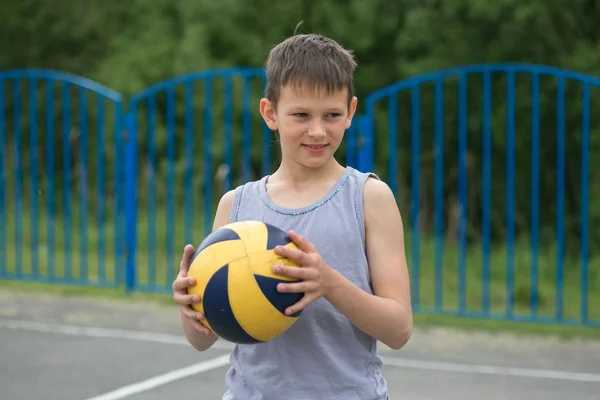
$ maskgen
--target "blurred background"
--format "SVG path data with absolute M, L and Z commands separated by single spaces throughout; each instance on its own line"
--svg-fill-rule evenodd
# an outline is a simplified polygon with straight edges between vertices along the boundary
M 359 64 L 355 84 L 359 101 L 358 115 L 338 155 L 340 162 L 377 173 L 394 189 L 405 223 L 415 311 L 438 322 L 437 316 L 455 316 L 581 327 L 599 326 L 600 260 L 594 245 L 600 238 L 600 206 L 591 200 L 600 193 L 600 161 L 594 164 L 594 154 L 600 154 L 598 105 L 600 78 L 600 4 L 592 0 L 476 0 L 326 0 L 246 1 L 178 0 L 4 0 L 0 7 L 0 277 L 5 283 L 24 282 L 124 292 L 168 294 L 185 244 L 197 245 L 210 230 L 215 205 L 224 191 L 273 171 L 279 160 L 277 143 L 257 113 L 264 82 L 262 67 L 270 48 L 296 31 L 318 33 L 330 36 L 354 52 Z

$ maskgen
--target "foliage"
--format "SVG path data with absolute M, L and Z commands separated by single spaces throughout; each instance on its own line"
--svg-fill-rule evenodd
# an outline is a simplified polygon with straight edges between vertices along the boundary
M 299 21 L 304 21 L 298 32 L 317 32 L 331 36 L 354 51 L 360 64 L 356 79 L 356 89 L 361 99 L 373 91 L 399 80 L 444 68 L 477 63 L 515 62 L 544 64 L 600 76 L 599 32 L 595 26 L 600 14 L 600 6 L 593 0 L 544 0 L 495 2 L 490 0 L 372 0 L 289 0 L 284 2 L 231 0 L 153 0 L 99 0 L 83 2 L 72 0 L 23 0 L 0 4 L 0 37 L 7 39 L 0 42 L 0 69 L 43 68 L 61 70 L 91 78 L 127 96 L 158 82 L 179 75 L 212 68 L 242 66 L 261 67 L 271 46 L 293 33 Z M 540 220 L 543 237 L 553 241 L 556 215 L 556 81 L 544 81 L 540 97 L 542 129 L 540 195 Z M 565 224 L 570 251 L 577 252 L 580 219 L 580 138 L 581 87 L 570 83 L 566 87 L 566 163 Z M 532 82 L 516 77 L 516 164 L 517 168 L 515 221 L 518 233 L 526 234 L 530 228 L 530 104 L 526 101 Z M 468 118 L 468 208 L 470 237 L 475 240 L 480 236 L 482 172 L 481 83 L 469 83 L 468 100 L 473 109 Z M 506 152 L 504 97 L 506 80 L 503 75 L 493 81 L 494 105 L 492 182 L 493 194 L 493 234 L 501 240 L 505 232 Z M 453 211 L 457 196 L 457 135 L 456 84 L 449 82 L 444 155 L 446 175 L 444 193 L 447 203 L 445 212 L 449 234 L 455 224 Z M 422 114 L 422 227 L 432 230 L 433 190 L 433 114 Z M 405 214 L 410 210 L 410 136 L 400 132 L 398 142 L 399 200 Z M 599 153 L 598 117 L 593 115 L 591 128 L 590 169 L 590 198 L 600 194 L 600 162 L 592 155 Z M 378 130 L 377 171 L 385 176 L 387 167 L 386 130 L 382 128 Z M 600 207 L 593 205 L 590 210 L 591 240 L 600 239 L 600 232 L 594 223 L 600 219 Z M 421 104 L 424 110 L 432 110 L 433 96 L 424 92 Z M 164 135 L 158 139 L 158 159 L 164 159 L 166 140 Z M 166 113 L 161 102 L 158 133 L 165 131 L 164 117 Z M 23 143 L 23 160 L 28 160 L 29 140 L 26 136 Z M 142 157 L 147 155 L 146 139 L 142 138 L 138 146 Z M 259 146 L 253 149 L 253 162 L 260 163 Z M 184 109 L 178 102 L 177 121 L 182 122 Z M 184 170 L 182 157 L 175 169 L 179 177 Z M 58 149 L 56 165 L 58 180 L 61 173 Z M 12 126 L 12 114 L 7 113 L 6 126 Z M 90 139 L 87 150 L 93 154 L 95 144 Z M 401 112 L 408 113 L 410 103 L 403 103 Z M 112 140 L 107 150 L 116 158 Z M 592 91 L 592 105 L 600 97 Z M 215 131 L 221 130 L 221 122 L 216 122 Z M 27 122 L 24 118 L 23 132 L 27 132 Z M 60 149 L 60 136 L 54 143 Z

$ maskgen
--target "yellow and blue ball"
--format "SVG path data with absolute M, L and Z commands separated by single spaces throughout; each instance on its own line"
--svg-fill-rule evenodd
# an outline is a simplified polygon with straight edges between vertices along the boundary
M 243 221 L 228 224 L 214 231 L 202 241 L 191 260 L 188 275 L 196 279 L 196 284 L 188 290 L 188 294 L 198 294 L 203 301 L 193 306 L 196 311 L 204 314 L 203 324 L 221 338 L 234 343 L 243 344 L 254 344 L 271 340 L 287 331 L 300 318 L 301 312 L 289 316 L 285 315 L 285 309 L 299 301 L 304 293 L 282 293 L 277 290 L 277 284 L 297 280 L 273 273 L 273 266 L 278 265 L 298 266 L 294 261 L 280 256 L 273 249 L 279 245 L 296 248 L 296 246 L 284 231 L 270 224 L 258 221 Z

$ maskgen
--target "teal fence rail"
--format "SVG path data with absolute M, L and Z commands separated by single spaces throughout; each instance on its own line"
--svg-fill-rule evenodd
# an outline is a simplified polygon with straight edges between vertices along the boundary
M 413 301 L 416 312 L 546 323 L 600 326 L 600 312 L 589 306 L 600 302 L 600 263 L 589 243 L 599 236 L 594 223 L 600 214 L 588 200 L 600 189 L 591 154 L 598 150 L 591 139 L 599 125 L 593 109 L 600 85 L 598 78 L 546 66 L 511 64 L 488 64 L 451 68 L 403 80 L 369 94 L 361 101 L 358 114 L 338 155 L 340 161 L 359 169 L 374 171 L 388 183 L 397 196 L 407 229 L 407 250 L 411 272 Z M 94 81 L 56 71 L 34 70 L 0 71 L 0 279 L 119 288 L 130 291 L 169 292 L 184 243 L 198 243 L 210 231 L 215 204 L 223 192 L 272 171 L 278 160 L 277 144 L 256 110 L 265 83 L 263 69 L 233 68 L 197 72 L 155 84 L 128 99 Z

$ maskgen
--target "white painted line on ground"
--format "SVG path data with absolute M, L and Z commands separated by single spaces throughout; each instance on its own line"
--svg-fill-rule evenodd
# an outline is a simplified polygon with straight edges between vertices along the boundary
M 399 358 L 384 356 L 384 365 L 404 368 L 448 372 L 520 377 L 525 378 L 535 378 L 600 383 L 600 374 L 537 369 L 531 368 L 506 367 L 472 364 L 466 364 Z M 166 344 L 189 345 L 185 338 L 179 336 L 149 332 L 91 327 L 44 323 L 31 321 L 0 319 L 0 327 L 16 330 L 21 330 L 101 338 L 123 339 L 137 341 L 145 341 Z M 234 347 L 229 342 L 217 341 L 213 348 L 225 350 L 230 350 Z
M 546 370 L 528 368 L 506 367 L 484 365 L 472 364 L 465 364 L 408 359 L 391 358 L 388 357 L 384 359 L 384 366 L 392 366 L 413 369 L 418 369 L 430 371 L 439 371 L 461 373 L 480 374 L 508 376 L 527 378 L 539 378 L 557 380 L 562 380 L 600 383 L 600 374 L 571 372 L 566 371 Z
M 222 367 L 229 364 L 229 355 L 220 356 L 220 357 L 205 361 L 150 378 L 146 380 L 131 384 L 110 392 L 88 399 L 86 400 L 116 400 L 123 399 L 129 396 L 153 389 L 154 388 L 204 372 Z
M 137 341 L 144 341 L 156 343 L 184 345 L 189 346 L 189 344 L 185 338 L 180 336 L 140 331 L 115 329 L 57 324 L 46 323 L 31 321 L 0 319 L 0 327 L 16 330 L 21 330 L 77 336 L 92 337 L 114 339 L 123 339 Z M 213 346 L 213 348 L 225 350 L 232 350 L 234 346 L 227 342 L 217 341 Z

